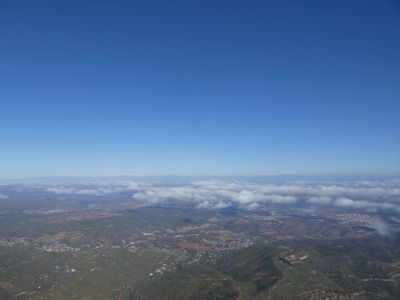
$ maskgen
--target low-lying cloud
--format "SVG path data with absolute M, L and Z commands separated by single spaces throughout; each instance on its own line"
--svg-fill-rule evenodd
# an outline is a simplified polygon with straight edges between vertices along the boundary
M 129 192 L 133 198 L 151 204 L 168 201 L 180 201 L 193 202 L 198 209 L 219 209 L 233 206 L 249 210 L 258 208 L 263 205 L 273 204 L 278 205 L 286 205 L 303 204 L 310 207 L 325 206 L 347 209 L 380 210 L 390 210 L 400 213 L 400 180 L 366 181 L 330 182 L 303 182 L 273 183 L 259 183 L 240 181 L 213 180 L 195 181 L 169 185 L 164 183 L 160 184 L 148 183 L 126 182 L 109 184 L 105 183 L 89 186 L 53 186 L 47 188 L 47 192 L 59 195 L 105 196 L 123 192 Z
M 134 191 L 139 190 L 142 186 L 146 186 L 146 184 L 141 184 L 133 182 L 125 182 L 117 184 L 104 183 L 100 183 L 100 184 L 81 187 L 75 186 L 54 186 L 46 188 L 46 192 L 53 193 L 59 195 L 68 195 L 99 196 L 103 196 L 107 195 L 121 192 L 126 191 Z
M 376 221 L 372 223 L 371 222 L 371 226 L 376 230 L 378 234 L 383 235 L 387 235 L 389 234 L 388 227 L 383 221 Z

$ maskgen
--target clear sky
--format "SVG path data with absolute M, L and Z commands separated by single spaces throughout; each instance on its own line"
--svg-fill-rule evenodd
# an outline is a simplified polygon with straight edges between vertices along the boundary
M 400 173 L 400 4 L 397 0 L 231 1 L 98 1 L 26 1 L 5 0 L 0 3 L 0 177 L 57 175 L 160 174 L 260 174 Z

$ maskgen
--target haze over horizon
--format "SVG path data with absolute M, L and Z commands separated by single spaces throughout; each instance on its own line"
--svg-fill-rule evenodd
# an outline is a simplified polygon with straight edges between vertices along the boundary
M 99 176 L 116 174 L 245 175 L 268 174 L 283 175 L 338 174 L 383 174 L 400 175 L 400 8 L 396 1 L 316 1 L 253 1 L 249 3 L 234 1 L 121 1 L 114 3 L 107 1 L 22 1 L 3 1 L 0 5 L 0 34 L 2 38 L 0 68 L 0 178 L 8 178 L 76 175 Z

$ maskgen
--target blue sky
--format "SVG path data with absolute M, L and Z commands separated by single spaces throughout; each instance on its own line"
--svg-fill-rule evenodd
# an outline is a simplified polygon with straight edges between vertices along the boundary
M 0 1 L 0 177 L 64 175 L 159 174 L 348 174 L 400 173 L 400 6 L 397 1 L 344 0 L 328 1 L 212 1 Z

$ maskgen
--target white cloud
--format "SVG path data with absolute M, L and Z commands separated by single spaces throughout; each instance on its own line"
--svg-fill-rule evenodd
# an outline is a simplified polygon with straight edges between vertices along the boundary
M 355 208 L 364 209 L 386 209 L 395 210 L 395 211 L 399 210 L 399 206 L 392 203 L 383 202 L 379 202 L 360 200 L 354 200 L 347 198 L 338 198 L 334 203 L 334 205 L 341 207 Z
M 331 204 L 332 200 L 332 198 L 328 196 L 312 196 L 306 200 L 307 203 L 319 205 L 326 205 Z
M 386 223 L 385 223 L 381 221 L 376 221 L 371 224 L 371 225 L 377 232 L 378 234 L 383 235 L 387 235 L 389 234 L 388 229 Z
M 353 207 L 355 201 L 351 200 L 353 199 L 345 198 L 341 198 L 337 199 L 334 203 L 334 205 L 344 207 Z
M 218 209 L 226 208 L 232 205 L 230 205 L 230 204 L 226 202 L 221 201 L 217 203 L 213 206 L 213 208 Z
M 297 202 L 297 197 L 293 196 L 272 195 L 266 195 L 265 197 L 265 201 L 273 203 L 284 204 L 289 204 Z
M 81 187 L 71 186 L 55 186 L 47 188 L 46 191 L 52 193 L 62 195 L 62 194 L 79 195 L 103 196 L 109 194 L 116 193 L 124 191 L 135 191 L 139 190 L 143 187 L 147 186 L 147 184 L 141 184 L 134 182 L 128 181 L 130 182 L 110 183 L 102 182 L 95 185 L 85 186 Z
M 0 195 L 0 200 L 4 200 L 9 198 L 7 195 L 1 194 Z
M 199 208 L 222 208 L 234 206 L 246 209 L 254 209 L 266 204 L 289 205 L 296 203 L 302 203 L 306 205 L 331 205 L 336 207 L 375 210 L 390 210 L 400 212 L 400 181 L 391 180 L 383 181 L 359 181 L 337 182 L 305 182 L 271 183 L 258 183 L 241 181 L 213 180 L 205 180 L 172 185 L 130 182 L 106 183 L 95 184 L 84 186 L 56 186 L 48 187 L 47 191 L 56 194 L 90 195 L 101 196 L 121 192 L 131 193 L 133 198 L 150 203 L 156 203 L 164 201 L 183 201 L 192 202 Z
M 297 197 L 289 195 L 266 194 L 261 191 L 255 186 L 246 186 L 242 187 L 236 183 L 224 184 L 226 183 L 217 184 L 215 181 L 210 184 L 200 183 L 182 187 L 153 187 L 145 189 L 139 192 L 134 193 L 133 198 L 138 200 L 147 201 L 151 203 L 155 203 L 167 200 L 177 200 L 198 202 L 197 208 L 223 208 L 235 205 L 242 207 L 250 206 L 254 208 L 256 204 L 269 202 L 279 204 L 288 204 L 297 202 Z
M 57 187 L 53 187 L 47 188 L 47 192 L 49 192 L 61 195 L 62 194 L 83 195 L 87 195 L 100 196 L 116 192 L 116 190 L 109 188 L 100 187 L 92 188 L 83 188 L 67 187 L 59 186 Z
M 208 202 L 208 201 L 204 201 L 200 203 L 196 206 L 196 208 L 201 209 L 209 208 L 212 207 L 211 203 Z
M 260 204 L 256 203 L 252 203 L 248 205 L 244 208 L 247 210 L 254 210 L 259 208 L 260 206 Z

